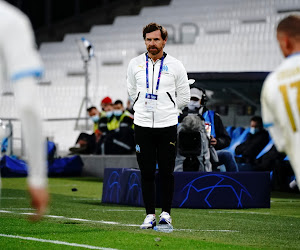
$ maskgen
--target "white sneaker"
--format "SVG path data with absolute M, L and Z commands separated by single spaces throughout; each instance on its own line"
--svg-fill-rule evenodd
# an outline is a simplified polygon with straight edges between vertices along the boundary
M 172 221 L 172 219 L 170 215 L 168 215 L 170 214 L 166 212 L 162 212 L 160 215 L 159 225 L 160 224 L 167 224 L 171 225 Z
M 156 221 L 155 214 L 148 214 L 144 220 L 143 224 L 140 227 L 140 229 L 152 229 L 155 225 L 156 227 Z

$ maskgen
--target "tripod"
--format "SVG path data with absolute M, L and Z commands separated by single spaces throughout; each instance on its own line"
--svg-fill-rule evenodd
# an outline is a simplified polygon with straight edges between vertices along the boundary
M 75 130 L 78 129 L 78 125 L 82 111 L 82 110 L 85 105 L 85 112 L 88 108 L 90 103 L 92 106 L 92 103 L 89 97 L 88 92 L 88 87 L 90 79 L 89 78 L 88 66 L 91 56 L 91 55 L 88 50 L 87 52 L 89 53 L 84 53 L 82 49 L 82 45 L 77 39 L 77 42 L 81 56 L 82 60 L 84 64 L 84 68 L 85 86 L 85 95 L 82 100 L 81 103 L 78 114 L 78 116 L 75 123 Z M 88 130 L 88 116 L 86 112 L 85 115 L 85 129 Z

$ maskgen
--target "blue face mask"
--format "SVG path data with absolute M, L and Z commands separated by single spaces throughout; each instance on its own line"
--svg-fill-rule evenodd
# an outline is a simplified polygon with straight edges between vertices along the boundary
M 113 111 L 107 111 L 106 113 L 106 117 L 109 118 L 113 115 Z
M 258 132 L 260 130 L 258 128 L 254 127 L 250 127 L 250 131 L 248 131 L 252 134 L 254 134 Z
M 95 123 L 97 123 L 98 122 L 100 118 L 99 119 L 99 115 L 95 115 L 91 117 L 92 121 Z
M 114 115 L 118 117 L 122 115 L 123 111 L 121 110 L 114 110 Z

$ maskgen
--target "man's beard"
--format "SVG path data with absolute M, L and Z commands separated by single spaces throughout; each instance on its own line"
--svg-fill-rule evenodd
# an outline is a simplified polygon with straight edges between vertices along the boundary
M 155 55 L 159 54 L 161 50 L 162 49 L 160 49 L 156 47 L 150 47 L 147 49 L 150 54 Z M 155 49 L 156 50 L 151 50 L 151 49 Z

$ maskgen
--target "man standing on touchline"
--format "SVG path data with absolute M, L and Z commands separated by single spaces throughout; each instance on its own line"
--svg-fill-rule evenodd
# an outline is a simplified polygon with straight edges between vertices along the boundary
M 171 220 L 170 213 L 174 190 L 174 178 L 173 173 L 175 164 L 178 115 L 178 110 L 183 108 L 190 102 L 190 90 L 188 82 L 187 73 L 182 63 L 173 57 L 165 53 L 163 49 L 167 41 L 168 34 L 166 29 L 158 24 L 154 23 L 150 23 L 143 28 L 143 37 L 148 52 L 140 55 L 132 59 L 129 64 L 127 74 L 127 86 L 129 95 L 134 101 L 133 108 L 135 112 L 134 116 L 136 151 L 137 159 L 141 173 L 141 177 L 143 198 L 147 215 L 140 229 L 152 228 L 156 225 L 155 212 L 155 179 L 156 163 L 158 163 L 161 188 L 161 197 L 162 211 L 159 222 L 161 224 L 171 224 Z

